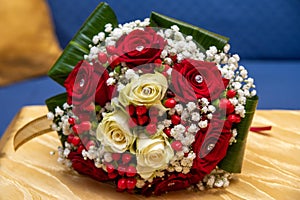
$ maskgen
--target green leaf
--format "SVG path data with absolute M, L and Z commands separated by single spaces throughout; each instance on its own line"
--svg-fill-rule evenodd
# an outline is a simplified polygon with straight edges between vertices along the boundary
M 46 104 L 48 108 L 48 110 L 54 113 L 56 107 L 59 106 L 61 107 L 66 101 L 67 99 L 67 95 L 66 93 L 62 93 L 62 94 L 57 95 L 46 100 Z
M 92 44 L 92 37 L 100 32 L 104 30 L 104 24 L 111 23 L 113 27 L 116 27 L 118 24 L 115 14 L 108 4 L 104 3 L 100 3 L 94 11 L 88 18 L 77 33 L 66 47 L 62 54 L 48 73 L 51 78 L 57 82 L 62 85 L 69 74 L 77 63 L 84 58 L 84 55 L 89 53 L 89 44 Z
M 199 47 L 202 52 L 206 51 L 211 46 L 216 46 L 218 50 L 222 50 L 224 46 L 228 43 L 229 39 L 229 38 L 209 31 L 195 26 L 163 15 L 155 12 L 152 12 L 150 18 L 150 25 L 154 27 L 166 28 L 170 28 L 173 25 L 177 25 L 180 29 L 180 31 L 186 35 L 191 35 L 196 42 L 200 45 Z
M 238 134 L 236 138 L 237 142 L 229 146 L 227 153 L 224 159 L 218 164 L 219 168 L 220 168 L 228 172 L 235 173 L 240 173 L 242 168 L 244 153 L 245 151 L 247 138 L 248 134 L 254 115 L 257 106 L 258 100 L 258 96 L 256 96 L 249 99 L 247 99 L 246 106 L 245 105 L 246 112 L 245 116 L 237 126 L 237 128 Z

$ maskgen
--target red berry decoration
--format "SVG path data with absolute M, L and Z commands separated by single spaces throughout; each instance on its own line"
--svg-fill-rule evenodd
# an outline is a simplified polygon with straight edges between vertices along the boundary
M 106 163 L 106 169 L 108 173 L 113 173 L 115 169 L 115 168 L 112 164 L 108 163 L 107 165 Z
M 176 102 L 174 98 L 168 98 L 165 102 L 165 104 L 164 102 L 165 107 L 170 108 L 174 108 L 177 102 Z
M 127 108 L 127 110 L 130 116 L 133 116 L 134 115 L 136 111 L 135 110 L 135 106 L 133 105 L 129 105 Z
M 78 136 L 74 136 L 71 143 L 75 146 L 77 146 L 81 141 L 79 137 Z
M 142 105 L 144 106 L 137 106 L 136 109 L 136 114 L 139 116 L 143 115 L 147 113 L 147 109 L 146 106 Z
M 172 124 L 176 125 L 180 123 L 181 119 L 180 116 L 176 115 L 172 115 L 171 118 L 171 120 Z
M 228 90 L 226 95 L 228 98 L 232 98 L 236 96 L 236 91 L 234 90 Z
M 145 115 L 141 115 L 143 116 L 138 116 L 137 120 L 138 124 L 139 125 L 143 126 L 144 125 L 147 123 L 148 123 L 149 119 L 149 117 Z
M 68 134 L 67 141 L 68 143 L 72 143 L 72 141 L 74 137 L 73 133 L 72 135 L 71 133 L 69 136 Z
M 128 190 L 131 190 L 135 188 L 137 181 L 135 178 L 128 178 L 126 182 L 126 186 Z
M 235 108 L 233 104 L 229 101 L 228 100 L 227 106 L 226 113 L 229 114 L 233 113 L 235 110 Z
M 119 153 L 112 153 L 112 159 L 115 161 L 119 161 L 121 157 L 121 154 Z
M 118 175 L 118 173 L 114 172 L 112 173 L 108 173 L 109 180 L 110 179 L 115 179 Z
M 146 130 L 150 135 L 151 135 L 155 134 L 157 129 L 156 124 L 152 124 L 154 123 L 147 125 Z
M 83 145 L 80 145 L 77 149 L 78 154 L 79 153 L 83 153 L 81 152 L 85 149 Z
M 233 123 L 240 123 L 241 119 L 241 117 L 240 116 L 235 114 L 232 114 L 228 116 L 228 120 Z
M 222 100 L 221 98 L 219 105 L 221 109 L 225 109 L 227 114 L 230 114 L 234 112 L 235 108 L 234 106 L 228 99 L 224 98 Z
M 101 51 L 98 55 L 98 58 L 99 62 L 103 64 L 107 62 L 108 58 L 106 54 L 102 52 Z
M 91 124 L 89 121 L 85 121 L 81 123 L 80 126 L 83 132 L 84 131 L 89 131 L 90 130 L 92 125 Z
M 171 137 L 171 129 L 170 128 L 166 128 L 162 131 L 169 137 Z
M 124 178 L 122 178 L 118 180 L 118 184 L 117 185 L 118 189 L 123 190 L 125 190 L 127 187 L 127 180 Z
M 112 46 L 106 46 L 107 53 L 110 54 L 114 54 L 115 52 L 115 47 L 111 45 Z
M 95 142 L 93 140 L 89 140 L 86 145 L 86 149 L 89 150 L 91 146 L 95 146 Z
M 162 62 L 162 60 L 160 59 L 155 59 L 154 62 L 156 64 L 161 64 Z
M 132 177 L 136 175 L 137 171 L 135 167 L 133 166 L 128 166 L 126 173 L 126 174 L 128 177 Z
M 123 164 L 126 164 L 130 162 L 132 158 L 132 155 L 128 153 L 124 153 L 122 156 L 122 160 Z
M 70 125 L 74 125 L 75 123 L 75 119 L 74 118 L 70 118 L 69 117 L 68 122 Z
M 119 175 L 123 176 L 126 172 L 126 167 L 122 165 L 119 165 L 117 170 L 118 170 Z
M 173 142 L 172 141 L 171 147 L 176 151 L 181 151 L 182 150 L 182 146 L 183 146 L 181 142 L 182 141 L 176 140 Z

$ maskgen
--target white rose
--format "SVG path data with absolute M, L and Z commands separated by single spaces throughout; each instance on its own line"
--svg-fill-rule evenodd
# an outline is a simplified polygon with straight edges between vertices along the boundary
M 109 153 L 110 152 L 122 153 L 129 149 L 132 144 L 134 143 L 135 137 L 130 131 L 128 124 L 128 118 L 127 114 L 120 110 L 118 111 L 114 111 L 116 112 L 106 114 L 102 121 L 101 122 L 98 126 L 96 133 L 97 138 Z
M 167 168 L 170 161 L 173 157 L 174 156 L 174 152 L 170 144 L 164 137 L 160 136 L 152 139 L 148 138 L 141 138 L 137 139 L 136 143 L 137 147 L 136 151 L 137 165 L 137 171 L 143 179 L 147 180 L 151 178 L 153 178 L 153 176 L 156 170 L 163 170 Z
M 160 73 L 157 73 L 153 74 L 145 74 L 136 79 L 133 80 L 129 83 L 120 91 L 119 98 L 119 102 L 125 107 L 128 105 L 132 104 L 137 105 L 144 105 L 148 108 L 153 105 L 157 104 L 161 104 L 161 101 L 163 98 L 167 89 L 168 85 L 167 79 L 161 74 Z

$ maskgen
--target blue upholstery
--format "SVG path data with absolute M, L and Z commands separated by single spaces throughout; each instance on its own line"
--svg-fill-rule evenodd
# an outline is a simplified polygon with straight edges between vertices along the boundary
M 228 1 L 214 0 L 207 0 L 203 1 L 195 0 L 163 0 L 159 1 L 149 0 L 145 1 L 135 0 L 109 0 L 107 1 L 116 13 L 120 23 L 122 23 L 136 19 L 148 17 L 152 10 L 190 23 L 227 36 L 231 38 L 230 42 L 232 47 L 232 52 L 239 52 L 243 65 L 247 67 L 250 75 L 255 78 L 258 92 L 260 99 L 258 109 L 300 109 L 299 103 L 300 93 L 300 81 L 299 77 L 300 71 L 300 0 L 277 0 L 271 1 L 267 0 L 253 1 L 247 0 L 243 1 L 235 0 Z M 14 116 L 22 106 L 29 105 L 44 104 L 44 100 L 53 95 L 63 92 L 65 90 L 53 81 L 46 77 L 43 77 L 0 88 L 0 136 Z M 100 1 L 94 0 L 85 1 L 79 0 L 48 0 L 56 30 L 56 34 L 62 47 L 66 45 Z
M 107 2 L 114 10 L 118 18 L 119 24 L 141 18 L 149 17 L 151 11 L 155 11 L 190 23 L 229 37 L 234 51 L 239 53 L 243 59 L 300 59 L 300 0 L 262 0 L 258 1 L 246 0 L 242 1 L 238 0 L 225 1 L 219 0 L 159 0 L 148 0 L 144 1 L 138 0 L 107 0 Z M 64 47 L 91 12 L 98 4 L 100 0 L 91 0 L 87 1 L 77 0 L 48 0 L 56 27 L 56 32 L 59 40 Z

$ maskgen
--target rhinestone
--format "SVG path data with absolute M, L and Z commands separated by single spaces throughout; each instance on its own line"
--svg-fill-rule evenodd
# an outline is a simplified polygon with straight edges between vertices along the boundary
M 83 80 L 82 78 L 79 83 L 79 86 L 82 87 L 84 86 L 85 82 L 84 78 Z
M 142 51 L 144 48 L 144 46 L 137 46 L 136 49 L 138 51 Z
M 215 144 L 209 144 L 207 148 L 208 151 L 211 151 L 215 146 Z
M 195 75 L 195 79 L 197 83 L 202 83 L 203 81 L 203 77 L 201 75 L 197 75 L 196 77 Z

